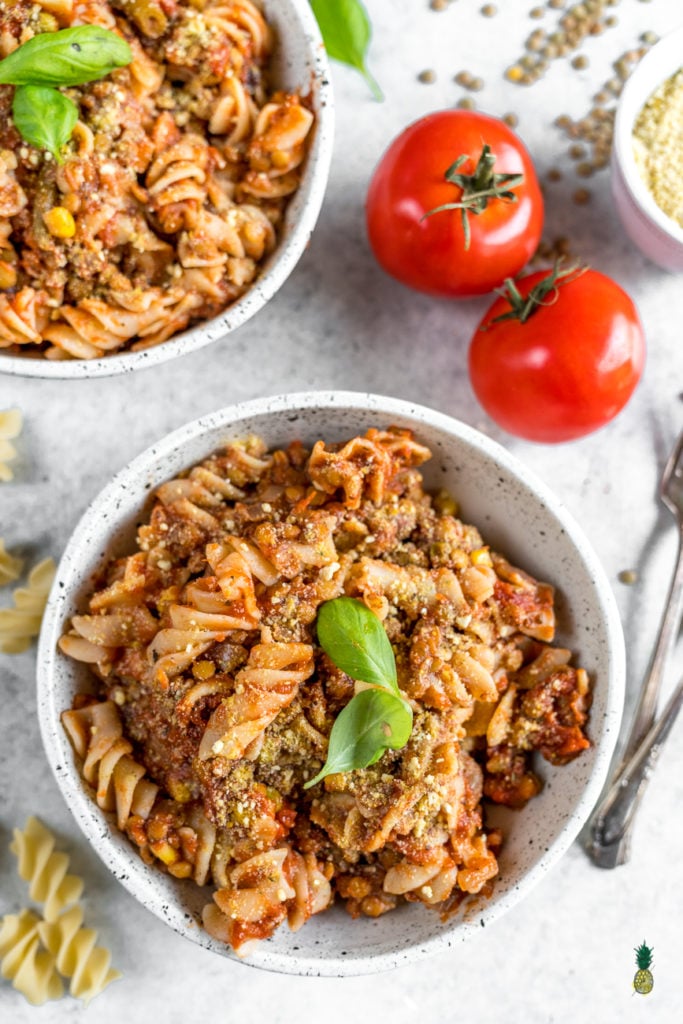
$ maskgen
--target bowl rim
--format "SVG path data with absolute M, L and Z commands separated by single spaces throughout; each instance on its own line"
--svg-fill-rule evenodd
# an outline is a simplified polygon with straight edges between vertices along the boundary
M 256 968 L 292 975 L 338 977 L 376 973 L 421 960 L 471 937 L 513 907 L 536 885 L 567 850 L 587 820 L 603 788 L 619 734 L 625 691 L 625 651 L 623 631 L 615 598 L 602 565 L 583 532 L 564 505 L 538 476 L 512 453 L 482 433 L 448 415 L 416 403 L 377 394 L 341 391 L 297 392 L 255 399 L 229 406 L 189 422 L 154 443 L 118 472 L 88 505 L 72 533 L 59 564 L 43 618 L 38 650 L 37 687 L 39 724 L 46 757 L 64 799 L 90 845 L 113 874 L 142 905 L 183 936 L 230 959 Z M 73 575 L 70 567 L 89 530 L 89 523 L 101 507 L 116 507 L 116 497 L 129 478 L 216 428 L 229 428 L 257 415 L 339 409 L 375 412 L 412 420 L 418 432 L 422 424 L 440 431 L 450 440 L 461 441 L 474 447 L 525 483 L 559 521 L 593 580 L 596 598 L 603 613 L 609 655 L 601 742 L 596 746 L 594 766 L 577 804 L 554 841 L 515 886 L 494 903 L 476 907 L 476 915 L 456 921 L 458 926 L 409 947 L 376 953 L 320 958 L 273 949 L 263 942 L 248 960 L 243 961 L 199 928 L 189 929 L 181 911 L 174 918 L 157 895 L 150 898 L 147 884 L 130 875 L 130 858 L 137 855 L 132 847 L 119 857 L 112 839 L 112 827 L 82 785 L 76 787 L 60 763 L 65 743 L 58 710 L 51 699 L 51 683 L 63 621 L 63 607 L 69 602 L 78 580 L 66 587 L 61 577 L 65 565 L 67 574 Z M 117 530 L 113 520 L 107 530 L 111 539 Z M 117 874 L 111 859 L 123 868 Z
M 657 78 L 657 84 L 650 85 L 650 71 L 662 63 L 664 53 L 673 55 L 680 54 L 683 44 L 683 25 L 665 34 L 641 60 L 627 80 L 618 102 L 614 130 L 613 153 L 625 188 L 640 211 L 674 242 L 683 247 L 683 229 L 659 207 L 639 173 L 633 152 L 632 131 L 636 118 L 654 91 L 679 69 L 683 69 L 683 57 L 676 57 L 673 69 L 651 76 Z M 665 59 L 664 64 L 668 66 L 669 60 Z
M 114 376 L 148 368 L 181 356 L 188 355 L 224 338 L 242 326 L 261 310 L 281 288 L 299 261 L 309 242 L 319 216 L 327 186 L 333 153 L 335 114 L 333 90 L 329 62 L 318 24 L 308 0 L 287 0 L 294 10 L 312 69 L 310 75 L 311 91 L 315 98 L 316 121 L 313 145 L 315 153 L 309 153 L 306 167 L 309 177 L 305 184 L 307 197 L 293 224 L 287 225 L 284 236 L 279 240 L 268 267 L 239 299 L 212 319 L 206 320 L 158 345 L 135 352 L 129 351 L 89 360 L 85 359 L 51 360 L 19 355 L 6 355 L 0 348 L 0 375 L 53 379 L 87 379 Z M 290 198 L 294 202 L 298 192 Z

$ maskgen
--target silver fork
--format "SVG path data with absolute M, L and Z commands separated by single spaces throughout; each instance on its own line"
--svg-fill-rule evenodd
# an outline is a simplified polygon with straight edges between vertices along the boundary
M 604 868 L 613 868 L 627 862 L 630 857 L 630 839 L 636 812 L 664 741 L 673 724 L 683 702 L 683 679 L 671 697 L 659 720 L 655 723 L 656 706 L 661 683 L 677 634 L 683 608 L 683 436 L 682 432 L 663 472 L 658 496 L 677 520 L 679 539 L 678 556 L 656 644 L 635 712 L 621 762 L 609 789 L 593 811 L 586 851 L 595 864 Z

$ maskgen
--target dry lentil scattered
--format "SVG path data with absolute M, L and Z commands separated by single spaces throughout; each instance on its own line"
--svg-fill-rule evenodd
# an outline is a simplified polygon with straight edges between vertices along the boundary
M 476 105 L 473 99 L 468 96 L 466 96 L 459 99 L 456 105 L 458 109 L 474 110 Z
M 552 182 L 559 182 L 563 176 L 561 170 L 558 168 L 550 168 L 547 174 L 547 179 Z
M 548 0 L 547 8 L 561 12 L 555 25 L 550 31 L 538 28 L 529 35 L 525 43 L 525 49 L 536 56 L 537 60 L 520 58 L 507 69 L 505 75 L 510 81 L 524 85 L 532 84 L 542 77 L 550 62 L 569 55 L 578 49 L 587 37 L 601 34 L 605 28 L 616 23 L 616 19 L 606 11 L 620 0 L 587 0 L 567 6 L 564 0 Z M 580 54 L 572 63 L 575 69 L 580 70 L 588 66 L 588 59 Z M 533 7 L 529 13 L 531 18 L 540 18 L 544 12 L 541 7 Z
M 498 8 L 493 4 L 485 4 L 481 9 L 481 14 L 486 17 L 490 18 L 495 16 L 498 12 Z
M 636 119 L 633 132 L 633 151 L 637 166 L 642 178 L 660 209 L 675 222 L 683 227 L 683 67 L 678 72 L 669 78 L 651 95 Z
M 641 58 L 648 50 L 648 45 L 629 49 L 616 60 L 613 65 L 619 77 L 613 77 L 603 84 L 593 98 L 593 106 L 582 119 L 574 120 L 564 113 L 558 116 L 554 123 L 574 144 L 568 149 L 571 159 L 584 161 L 577 173 L 581 176 L 588 176 L 592 173 L 608 166 L 612 146 L 614 123 L 616 112 L 616 98 L 621 92 L 625 81 Z
M 431 0 L 430 7 L 433 11 L 442 11 L 446 10 L 449 5 L 449 0 Z
M 631 569 L 626 570 L 619 571 L 618 577 L 619 581 L 627 585 L 632 585 L 636 583 L 638 579 L 638 575 L 636 571 Z
M 432 69 L 425 69 L 419 73 L 417 77 L 420 82 L 424 84 L 431 84 L 435 82 L 437 77 L 436 72 Z
M 541 263 L 555 264 L 559 260 L 567 260 L 570 262 L 575 262 L 570 246 L 570 240 L 564 236 L 559 236 L 550 241 L 542 240 L 532 258 L 530 262 L 534 265 Z
M 589 190 L 584 188 L 576 190 L 573 194 L 572 198 L 575 204 L 580 205 L 585 205 L 591 201 L 591 194 Z
M 518 127 L 519 120 L 518 116 L 512 112 L 504 114 L 502 119 L 506 125 L 512 128 Z

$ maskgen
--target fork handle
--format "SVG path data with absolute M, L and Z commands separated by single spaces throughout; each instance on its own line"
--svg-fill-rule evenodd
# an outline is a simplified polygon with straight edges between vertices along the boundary
M 633 718 L 629 734 L 615 779 L 607 793 L 596 806 L 590 820 L 590 838 L 586 846 L 587 855 L 600 867 L 613 868 L 629 861 L 631 831 L 636 812 L 645 784 L 642 777 L 634 787 L 632 774 L 626 779 L 627 770 L 652 729 L 662 677 L 676 638 L 683 608 L 683 530 L 679 528 L 679 543 L 676 567 L 673 575 L 656 644 Z M 614 807 L 618 794 L 618 789 L 622 797 L 618 803 L 623 816 L 620 820 Z M 657 754 L 647 762 L 646 777 L 650 773 L 656 759 Z
M 658 696 L 665 667 L 675 643 L 683 609 L 683 528 L 679 528 L 679 542 L 676 566 L 671 583 L 655 648 L 633 717 L 628 738 L 623 751 L 620 770 L 638 747 L 654 721 Z
M 594 817 L 592 829 L 592 842 L 587 851 L 597 866 L 612 868 L 626 862 L 629 854 L 630 829 L 639 804 L 660 753 L 662 746 L 672 727 L 683 704 L 683 678 L 672 694 L 659 720 L 653 724 L 634 753 L 616 777 Z

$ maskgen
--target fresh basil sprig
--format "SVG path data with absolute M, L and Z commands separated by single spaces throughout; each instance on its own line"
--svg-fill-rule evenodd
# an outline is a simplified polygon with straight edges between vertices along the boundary
M 25 42 L 0 62 L 0 84 L 21 85 L 40 85 L 54 87 L 64 87 L 81 85 L 104 77 L 117 68 L 128 65 L 132 60 L 132 53 L 127 42 L 114 32 L 94 25 L 83 25 L 63 30 L 38 34 Z
M 24 140 L 35 147 L 49 151 L 58 163 L 61 163 L 60 149 L 68 141 L 79 116 L 78 108 L 72 100 L 57 90 L 49 87 L 41 86 L 22 85 L 16 87 L 13 101 L 12 112 L 14 124 Z
M 132 53 L 127 42 L 112 31 L 93 25 L 84 25 L 58 31 L 42 33 L 31 38 L 0 61 L 0 83 L 16 86 L 12 110 L 14 124 L 23 139 L 31 145 L 48 151 L 61 163 L 60 149 L 70 138 L 79 115 L 77 106 L 71 99 L 58 91 L 57 87 L 77 86 L 104 77 L 114 70 L 132 63 Z
M 367 67 L 366 58 L 371 36 L 371 27 L 367 13 L 360 0 L 310 0 L 315 15 L 329 56 L 334 59 L 357 69 L 364 77 L 376 99 L 381 101 L 383 97 L 381 89 Z
M 335 665 L 353 678 L 372 685 L 355 695 L 336 718 L 329 737 L 327 760 L 321 771 L 303 786 L 308 789 L 330 774 L 364 768 L 376 763 L 386 750 L 403 748 L 410 738 L 413 718 L 411 706 L 402 698 L 398 687 L 395 661 L 391 644 L 378 618 L 360 601 L 345 596 L 322 604 L 318 615 L 317 632 L 320 644 Z

